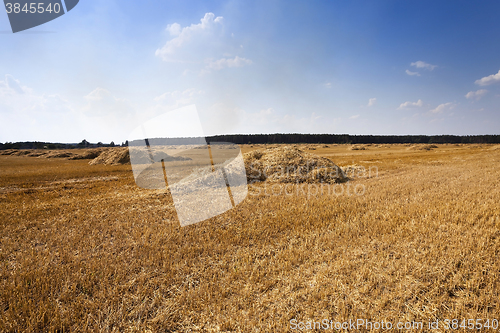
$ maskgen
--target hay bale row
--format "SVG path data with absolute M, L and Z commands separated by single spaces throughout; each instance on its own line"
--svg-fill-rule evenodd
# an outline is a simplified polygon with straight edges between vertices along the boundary
M 25 156 L 29 157 L 46 158 L 63 158 L 71 160 L 88 159 L 93 159 L 99 156 L 103 151 L 103 149 L 90 149 L 82 151 L 80 150 L 30 150 L 32 149 L 24 150 L 11 149 L 9 150 L 0 151 L 0 155 Z
M 8 150 L 4 150 L 0 151 L 0 155 L 11 155 L 18 151 L 19 150 L 13 149 L 6 149 Z

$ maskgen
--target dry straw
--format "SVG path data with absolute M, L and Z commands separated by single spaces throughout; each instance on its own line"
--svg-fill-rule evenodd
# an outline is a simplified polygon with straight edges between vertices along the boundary
M 281 183 L 316 183 L 320 182 L 327 183 L 339 183 L 347 181 L 343 171 L 330 159 L 311 154 L 290 146 L 274 148 L 263 150 L 257 150 L 244 154 L 244 158 L 248 182 L 262 181 L 266 181 Z
M 364 145 L 353 145 L 347 148 L 350 150 L 368 150 L 368 148 Z
M 424 150 L 428 151 L 433 149 L 438 148 L 438 146 L 429 144 L 425 144 L 421 145 L 413 145 L 408 148 L 408 150 Z

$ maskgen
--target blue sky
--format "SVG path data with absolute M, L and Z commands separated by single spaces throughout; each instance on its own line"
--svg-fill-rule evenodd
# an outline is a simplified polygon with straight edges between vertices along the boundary
M 500 134 L 500 26 L 497 18 L 500 8 L 498 1 L 301 1 L 144 1 L 82 0 L 72 11 L 52 22 L 12 35 L 6 12 L 0 14 L 0 142 L 33 140 L 42 141 L 78 142 L 85 138 L 92 142 L 123 142 L 137 125 L 163 113 L 191 104 L 196 105 L 205 134 L 298 132 L 305 133 L 394 134 Z

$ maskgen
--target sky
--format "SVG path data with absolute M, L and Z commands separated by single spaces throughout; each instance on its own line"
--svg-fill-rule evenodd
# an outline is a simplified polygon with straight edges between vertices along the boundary
M 500 134 L 500 25 L 498 21 L 500 1 L 352 0 L 307 1 L 293 0 L 240 1 L 82 0 L 72 11 L 48 23 L 22 32 L 12 33 L 6 12 L 0 10 L 0 142 L 33 141 L 66 142 L 124 142 L 137 127 L 151 119 L 168 119 L 166 113 L 194 104 L 197 111 L 204 135 L 244 133 L 311 133 L 397 135 L 448 135 Z M 169 130 L 176 127 L 187 134 L 189 122 L 170 119 L 174 124 L 165 125 L 165 136 L 170 136 Z

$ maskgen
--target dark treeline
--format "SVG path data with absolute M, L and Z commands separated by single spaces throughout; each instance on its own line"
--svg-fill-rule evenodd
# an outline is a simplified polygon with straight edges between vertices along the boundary
M 474 135 L 466 136 L 444 135 L 435 136 L 417 135 L 406 135 L 402 136 L 390 135 L 359 135 L 337 134 L 251 134 L 249 135 L 236 134 L 232 135 L 220 135 L 207 137 L 207 142 L 229 142 L 237 144 L 272 144 L 283 143 L 287 144 L 300 143 L 308 143 L 313 144 L 317 143 L 326 144 L 380 144 L 409 143 L 413 144 L 424 143 L 451 143 L 496 144 L 500 143 L 500 135 Z
M 109 147 L 115 147 L 114 142 L 107 144 L 101 142 L 95 143 L 91 143 L 83 139 L 80 143 L 59 143 L 41 142 L 35 141 L 17 142 L 13 143 L 13 142 L 0 143 L 0 150 L 13 149 L 67 149 L 86 148 Z M 124 146 L 124 143 L 121 144 Z
M 206 142 L 227 142 L 237 144 L 294 144 L 298 143 L 321 144 L 414 144 L 424 143 L 427 144 L 432 143 L 439 144 L 443 143 L 486 144 L 500 144 L 500 135 L 472 135 L 466 136 L 444 135 L 435 136 L 417 135 L 407 135 L 403 136 L 389 135 L 359 135 L 337 134 L 234 134 L 232 135 L 226 135 L 210 136 L 206 137 Z M 119 146 L 112 142 L 109 144 L 104 144 L 100 142 L 92 144 L 84 140 L 79 143 L 64 143 L 32 142 L 0 143 L 0 150 L 11 149 L 64 149 L 83 148 L 112 147 Z M 149 140 L 152 145 L 165 144 L 175 145 L 190 144 L 198 144 L 202 143 L 201 138 L 175 138 L 171 139 L 151 139 Z M 130 145 L 143 144 L 142 141 L 131 141 Z M 128 146 L 130 142 L 126 141 L 121 146 Z

